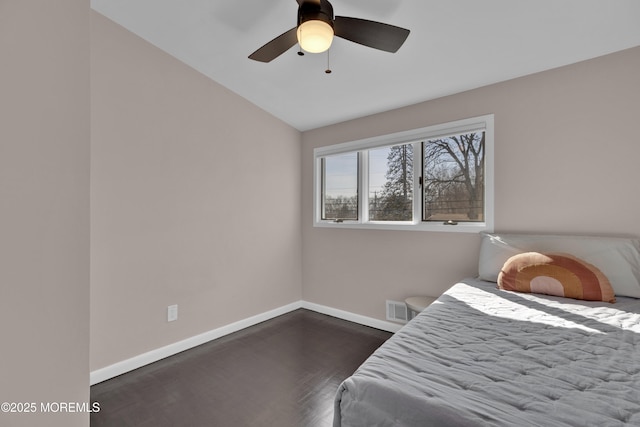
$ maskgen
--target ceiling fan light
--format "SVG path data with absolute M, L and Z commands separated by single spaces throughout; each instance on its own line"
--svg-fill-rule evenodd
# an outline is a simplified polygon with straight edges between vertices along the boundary
M 310 53 L 320 53 L 329 49 L 333 40 L 334 32 L 332 27 L 326 22 L 319 20 L 308 20 L 299 25 L 297 31 L 297 38 L 301 48 Z

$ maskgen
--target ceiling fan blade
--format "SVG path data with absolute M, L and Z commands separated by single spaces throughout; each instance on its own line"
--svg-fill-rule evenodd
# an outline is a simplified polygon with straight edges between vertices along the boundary
M 297 0 L 297 4 L 298 3 L 300 7 L 301 5 L 302 7 L 303 3 L 310 3 L 315 4 L 319 6 L 320 6 L 321 0 Z
M 334 23 L 334 31 L 335 35 L 350 41 L 366 46 L 385 51 L 394 53 L 400 48 L 410 33 L 410 30 L 395 26 L 374 21 L 348 17 L 336 16 Z
M 295 27 L 275 38 L 251 54 L 248 58 L 262 62 L 270 62 L 292 47 L 298 42 L 296 32 L 297 28 Z

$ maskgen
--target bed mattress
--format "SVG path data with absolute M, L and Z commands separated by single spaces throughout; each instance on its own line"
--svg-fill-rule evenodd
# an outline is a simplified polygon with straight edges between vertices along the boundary
M 377 426 L 601 426 L 640 425 L 640 299 L 619 297 L 616 303 L 590 302 L 533 294 L 524 294 L 498 290 L 495 283 L 469 279 L 455 285 L 384 344 L 350 377 L 340 385 L 335 402 L 334 427 Z

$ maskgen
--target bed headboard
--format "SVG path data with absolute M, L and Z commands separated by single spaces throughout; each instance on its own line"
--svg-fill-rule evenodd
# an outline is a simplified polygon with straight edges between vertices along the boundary
M 570 254 L 594 265 L 606 275 L 610 282 L 616 295 L 640 298 L 640 239 L 616 237 L 604 237 L 561 235 L 522 234 L 502 233 L 482 233 L 482 239 L 479 258 L 479 276 L 481 280 L 496 282 L 501 269 L 509 258 L 522 252 L 550 252 Z

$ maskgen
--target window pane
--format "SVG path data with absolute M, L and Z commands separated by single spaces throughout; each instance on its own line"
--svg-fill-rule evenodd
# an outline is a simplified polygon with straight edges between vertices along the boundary
M 463 221 L 480 222 L 484 221 L 484 172 L 485 132 L 471 132 L 471 133 L 430 140 L 423 142 L 424 168 L 423 174 L 424 180 L 423 190 L 424 194 L 423 215 L 423 221 Z
M 339 219 L 354 220 L 358 220 L 358 152 L 354 152 L 331 156 L 322 158 L 322 220 L 334 220 Z
M 413 217 L 413 147 L 409 144 L 368 150 L 369 152 L 369 220 L 374 221 L 412 221 Z

